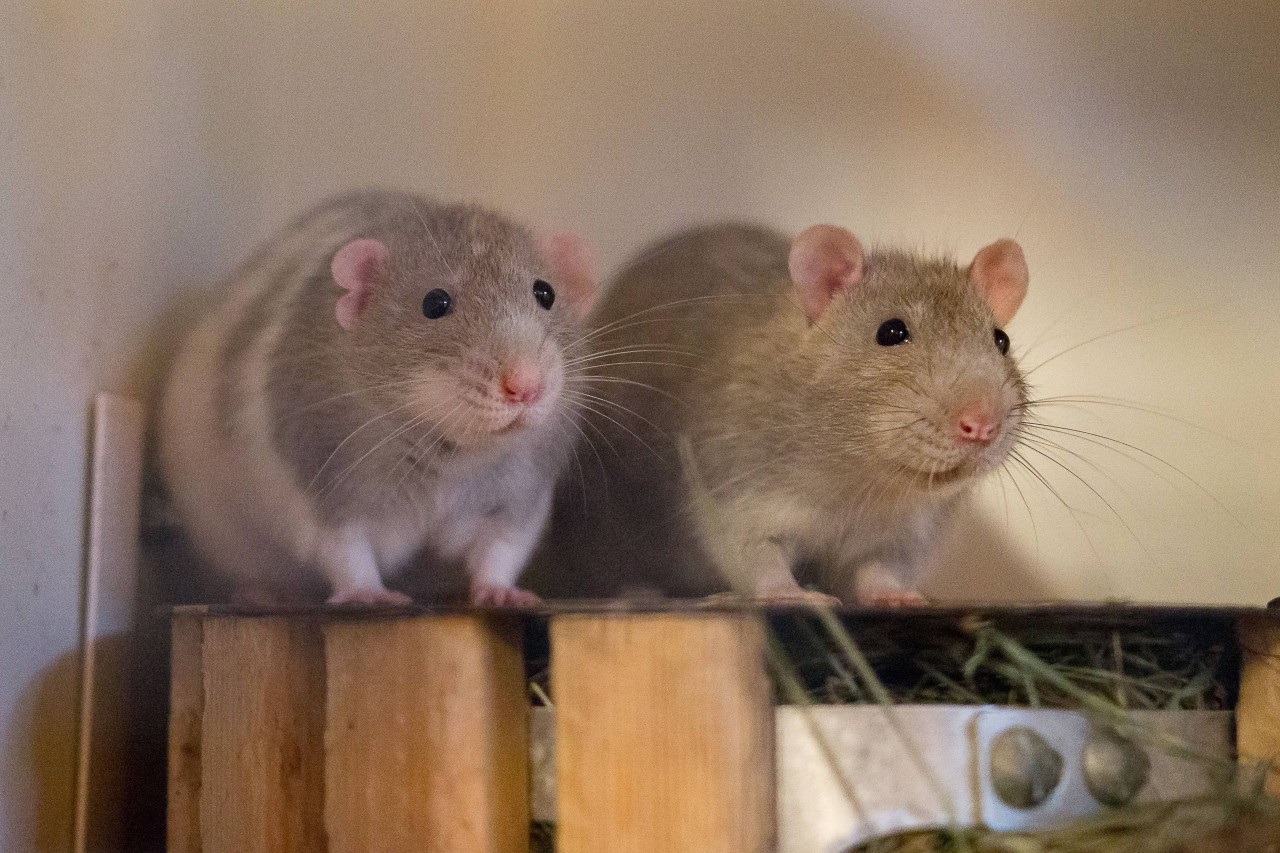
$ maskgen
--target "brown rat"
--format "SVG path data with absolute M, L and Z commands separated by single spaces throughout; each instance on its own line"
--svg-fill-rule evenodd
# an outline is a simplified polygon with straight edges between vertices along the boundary
M 546 522 L 555 477 L 571 456 L 576 412 L 566 392 L 565 350 L 573 344 L 595 291 L 589 257 L 579 239 L 563 236 L 538 240 L 526 227 L 487 209 L 386 191 L 350 194 L 324 202 L 277 235 L 233 277 L 226 297 L 187 340 L 169 375 L 160 413 L 160 458 L 169 489 L 197 549 L 213 568 L 252 596 L 296 597 L 297 590 L 324 585 L 332 602 L 399 603 L 408 599 L 383 583 L 418 558 L 442 574 L 428 588 L 468 585 L 473 603 L 527 603 L 534 597 L 514 585 Z
M 1018 244 L 1004 239 L 981 250 L 969 266 L 890 250 L 866 253 L 850 232 L 830 226 L 811 227 L 793 241 L 764 228 L 725 225 L 685 232 L 648 250 L 616 278 L 592 321 L 594 402 L 587 431 L 600 458 L 580 483 L 568 477 L 561 485 L 545 567 L 551 592 L 602 595 L 640 587 L 677 595 L 699 595 L 725 589 L 776 600 L 806 596 L 795 573 L 813 571 L 813 583 L 847 602 L 900 603 L 921 600 L 915 590 L 922 565 L 962 495 L 982 476 L 1002 464 L 1017 438 L 1027 391 L 1001 327 L 1011 319 L 1027 291 L 1027 268 Z

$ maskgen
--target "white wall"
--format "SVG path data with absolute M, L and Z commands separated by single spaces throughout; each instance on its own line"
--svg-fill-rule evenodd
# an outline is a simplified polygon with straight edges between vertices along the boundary
M 65 850 L 81 561 L 87 399 L 98 388 L 149 393 L 161 353 L 190 295 L 218 280 L 266 231 L 321 194 L 355 184 L 390 183 L 489 201 L 544 224 L 582 228 L 610 266 L 661 231 L 705 217 L 750 215 L 793 228 L 823 219 L 846 223 L 865 239 L 970 253 L 996 236 L 1016 234 L 1032 261 L 1033 292 L 1010 333 L 1031 364 L 1099 334 L 1135 327 L 1066 353 L 1034 375 L 1043 394 L 1102 394 L 1165 410 L 1181 421 L 1110 406 L 1046 412 L 1046 417 L 1116 437 L 1161 457 L 1204 487 L 1125 447 L 1125 457 L 1081 443 L 1065 462 L 1107 498 L 1120 517 L 1049 461 L 1040 465 L 1076 513 L 1021 475 L 1031 519 L 1009 484 L 987 489 L 987 510 L 968 522 L 935 587 L 940 594 L 1013 598 L 1050 595 L 1257 603 L 1280 593 L 1275 569 L 1280 552 L 1280 400 L 1275 343 L 1280 336 L 1280 6 L 1268 0 L 1222 3 L 1087 2 L 1070 4 L 845 2 L 547 3 L 125 2 L 110 4 L 0 0 L 0 270 L 8 295 L 0 322 L 0 850 Z

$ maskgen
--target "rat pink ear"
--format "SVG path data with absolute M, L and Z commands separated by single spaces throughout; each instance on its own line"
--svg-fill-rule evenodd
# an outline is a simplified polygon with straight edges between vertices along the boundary
M 539 241 L 539 250 L 549 265 L 555 291 L 563 298 L 577 319 L 581 320 L 589 313 L 598 292 L 597 265 L 593 254 L 586 242 L 579 236 L 567 233 L 544 235 Z
M 384 244 L 374 239 L 358 239 L 347 243 L 338 250 L 331 263 L 331 273 L 336 283 L 345 291 L 336 304 L 335 312 L 338 323 L 345 330 L 351 329 L 363 311 L 374 288 L 385 277 L 388 268 L 389 254 Z
M 1023 252 L 1019 245 L 1011 239 L 1001 239 L 980 250 L 970 265 L 968 273 L 969 278 L 980 290 L 991 307 L 998 325 L 1003 325 L 1012 319 L 1025 297 L 1028 289 L 1029 273 Z
M 847 229 L 829 225 L 815 225 L 802 232 L 792 243 L 788 264 L 790 274 L 800 299 L 802 309 L 811 324 L 819 318 L 837 293 L 855 286 L 862 280 L 864 255 L 860 243 Z

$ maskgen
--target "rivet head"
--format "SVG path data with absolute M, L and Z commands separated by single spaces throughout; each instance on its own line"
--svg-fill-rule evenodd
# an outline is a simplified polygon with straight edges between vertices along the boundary
M 990 749 L 990 781 L 995 792 L 1001 801 L 1014 808 L 1025 809 L 1032 808 L 1047 800 L 1062 779 L 1063 757 L 1039 734 L 1029 727 L 1017 726 L 1005 730 L 993 739 Z
M 1106 728 L 1095 728 L 1085 743 L 1082 755 L 1082 764 L 1086 786 L 1095 799 L 1106 805 L 1114 807 L 1124 806 L 1133 800 L 1145 785 L 1149 777 L 1151 766 L 1149 757 L 1143 749 L 1129 740 Z

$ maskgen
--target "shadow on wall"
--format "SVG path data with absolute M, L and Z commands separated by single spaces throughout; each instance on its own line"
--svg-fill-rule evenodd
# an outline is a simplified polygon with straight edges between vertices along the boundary
M 18 817 L 4 832 L 15 832 L 14 843 L 20 846 L 34 843 L 31 850 L 70 850 L 74 816 L 75 758 L 80 657 L 79 652 L 68 652 L 60 657 L 35 680 L 30 683 L 18 698 L 10 726 L 4 737 L 4 752 L 28 767 L 35 786 L 33 798 L 34 814 Z
M 985 516 L 970 505 L 959 512 L 939 551 L 932 561 L 931 572 L 924 585 L 924 592 L 930 599 L 940 602 L 1037 602 L 1057 598 L 1056 592 L 1015 547 L 1000 522 Z
M 167 663 L 168 633 L 165 621 L 148 614 L 134 634 L 106 637 L 94 644 L 100 690 L 95 699 L 93 748 L 88 788 L 86 838 L 88 851 L 164 849 L 164 807 L 166 780 L 168 673 Z M 72 849 L 76 791 L 76 756 L 81 654 L 76 650 L 62 655 L 35 680 L 18 700 L 19 710 L 4 738 L 5 752 L 27 766 L 35 783 L 33 816 L 26 823 L 32 835 L 21 843 L 33 843 L 32 850 L 63 851 Z

